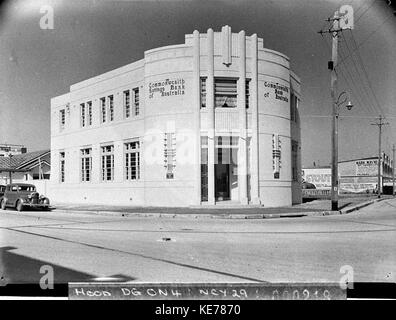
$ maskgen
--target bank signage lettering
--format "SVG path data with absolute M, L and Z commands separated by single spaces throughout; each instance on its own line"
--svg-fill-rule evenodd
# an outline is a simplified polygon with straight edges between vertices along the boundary
M 169 78 L 164 80 L 151 82 L 149 84 L 149 98 L 151 99 L 157 97 L 164 97 L 184 95 L 185 93 L 185 80 L 182 78 L 171 79 Z
M 286 102 L 289 102 L 289 89 L 287 86 L 269 81 L 264 81 L 264 86 L 266 90 L 271 89 L 271 91 L 268 91 L 264 94 L 265 99 L 270 97 L 270 92 L 274 92 L 274 97 L 277 101 L 278 100 Z

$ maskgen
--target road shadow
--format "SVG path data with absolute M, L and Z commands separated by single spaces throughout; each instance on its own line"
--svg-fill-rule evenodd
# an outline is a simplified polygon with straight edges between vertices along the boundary
M 339 210 L 340 210 L 354 203 L 352 202 L 348 202 L 346 203 L 345 203 L 341 205 L 339 205 Z
M 91 274 L 81 272 L 50 263 L 49 262 L 32 258 L 12 252 L 16 247 L 7 246 L 7 247 L 0 247 L 0 258 L 2 269 L 1 279 L 8 284 L 39 283 L 41 278 L 48 272 L 39 273 L 42 266 L 52 266 L 54 278 L 54 283 L 81 282 L 92 280 L 95 276 Z
M 42 260 L 32 258 L 12 252 L 17 247 L 8 246 L 4 247 L 0 247 L 0 296 L 55 296 L 64 297 L 68 295 L 68 282 L 124 282 L 136 280 L 136 278 L 129 277 L 122 274 L 117 274 L 102 278 L 97 278 L 97 275 L 90 274 L 71 269 Z M 48 275 L 49 265 L 53 271 L 53 290 L 42 290 L 40 283 L 41 278 Z M 46 266 L 46 270 L 39 271 L 44 266 Z

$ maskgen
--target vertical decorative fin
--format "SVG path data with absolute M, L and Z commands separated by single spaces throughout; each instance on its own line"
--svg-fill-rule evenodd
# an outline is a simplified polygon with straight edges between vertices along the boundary
M 231 65 L 232 42 L 232 36 L 231 27 L 229 26 L 223 26 L 222 29 L 221 33 L 222 41 L 222 63 L 227 66 L 227 67 Z

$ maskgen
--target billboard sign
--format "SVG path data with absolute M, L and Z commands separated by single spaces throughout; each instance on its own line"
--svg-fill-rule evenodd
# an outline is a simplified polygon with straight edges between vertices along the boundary
M 359 160 L 355 161 L 356 172 L 356 176 L 376 176 L 378 173 L 378 160 L 376 159 L 369 159 L 367 160 Z
M 314 184 L 317 189 L 330 189 L 331 187 L 331 169 L 329 168 L 312 168 L 310 169 L 303 169 L 302 176 L 303 179 L 307 182 Z

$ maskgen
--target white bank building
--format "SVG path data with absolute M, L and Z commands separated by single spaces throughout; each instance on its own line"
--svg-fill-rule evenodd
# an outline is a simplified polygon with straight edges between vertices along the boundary
M 51 185 L 49 195 L 54 203 L 130 205 L 135 206 L 194 206 L 214 204 L 280 206 L 301 202 L 300 122 L 298 112 L 300 97 L 300 80 L 290 69 L 290 59 L 281 53 L 264 48 L 262 39 L 244 32 L 232 33 L 230 26 L 224 26 L 219 33 L 209 29 L 206 33 L 194 32 L 185 36 L 185 43 L 145 51 L 143 59 L 70 86 L 70 92 L 51 99 Z

